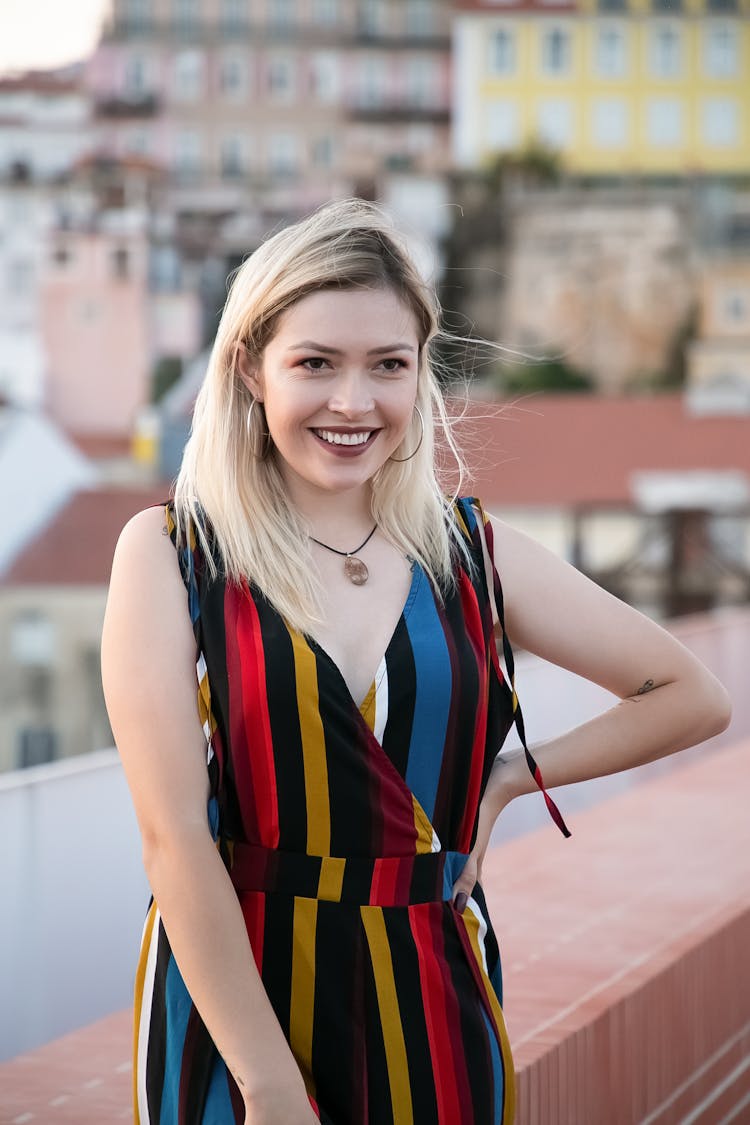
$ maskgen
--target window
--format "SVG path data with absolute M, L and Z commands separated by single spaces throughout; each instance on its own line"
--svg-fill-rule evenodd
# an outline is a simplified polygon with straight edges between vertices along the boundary
M 621 99 L 607 98 L 595 99 L 592 108 L 592 139 L 597 146 L 605 149 L 622 147 L 627 143 L 628 135 L 628 105 Z
M 327 169 L 331 168 L 334 162 L 334 155 L 335 149 L 333 136 L 327 134 L 319 137 L 314 140 L 311 147 L 311 157 L 313 165 L 317 168 L 322 169 Z
M 568 32 L 561 28 L 549 28 L 542 33 L 542 72 L 548 75 L 562 75 L 569 71 L 571 63 L 571 55 L 570 36 Z
M 290 101 L 294 95 L 295 72 L 292 58 L 289 55 L 276 55 L 269 57 L 267 76 L 269 94 L 274 101 Z
M 222 28 L 226 31 L 242 31 L 246 29 L 247 25 L 247 0 L 222 0 L 220 10 L 220 21 Z
M 297 171 L 299 154 L 297 137 L 290 133 L 275 133 L 270 136 L 269 143 L 269 161 L 271 172 L 276 175 L 283 176 L 293 175 Z
M 569 146 L 573 139 L 573 113 L 571 104 L 557 99 L 549 99 L 541 102 L 538 107 L 537 126 L 537 131 L 541 140 L 552 147 L 560 149 Z
M 130 255 L 128 250 L 123 247 L 118 247 L 113 251 L 111 260 L 112 270 L 112 274 L 115 279 L 119 281 L 123 281 L 128 279 L 130 274 Z
M 174 62 L 174 97 L 180 101 L 198 101 L 203 93 L 203 57 L 198 51 L 183 51 L 176 55 Z
M 288 29 L 295 25 L 297 17 L 297 9 L 296 0 L 273 0 L 268 9 L 269 21 L 271 27 L 277 29 Z
M 243 137 L 237 134 L 227 134 L 222 138 L 220 152 L 221 176 L 226 179 L 235 179 L 243 176 L 246 170 L 246 153 Z
M 500 29 L 491 34 L 489 45 L 489 69 L 492 74 L 499 75 L 509 75 L 514 73 L 516 68 L 516 39 L 514 30 Z
M 151 0 L 126 0 L 123 13 L 126 23 L 134 29 L 144 29 L 148 27 L 150 23 L 152 14 L 151 5 Z
M 219 80 L 221 94 L 228 100 L 241 100 L 247 95 L 247 69 L 245 56 L 236 54 L 228 54 L 223 56 L 220 63 Z
M 674 78 L 680 76 L 682 69 L 682 41 L 680 32 L 670 24 L 660 24 L 653 29 L 650 41 L 650 69 L 653 76 L 659 78 Z
M 739 117 L 737 104 L 733 99 L 717 98 L 710 98 L 704 100 L 701 106 L 701 129 L 704 142 L 713 147 L 727 147 L 737 144 L 739 140 Z
M 416 57 L 407 62 L 406 84 L 408 101 L 410 105 L 415 106 L 426 107 L 434 104 L 437 97 L 437 75 L 433 59 Z
M 596 70 L 601 77 L 608 78 L 619 78 L 624 76 L 627 70 L 626 43 L 624 32 L 620 27 L 603 25 L 597 29 L 595 50 Z
M 336 102 L 340 94 L 340 81 L 339 60 L 336 54 L 332 52 L 316 52 L 311 59 L 311 73 L 312 91 L 315 97 L 320 101 L 328 104 Z
M 649 144 L 655 147 L 675 147 L 683 142 L 683 106 L 678 98 L 653 98 L 646 105 L 646 133 Z
M 200 21 L 200 5 L 199 0 L 174 0 L 174 17 L 177 28 L 182 31 L 189 32 L 193 32 L 198 29 Z
M 202 152 L 200 136 L 194 131 L 185 129 L 177 134 L 175 144 L 175 169 L 179 175 L 193 175 L 200 170 Z
M 716 24 L 707 26 L 704 31 L 704 49 L 703 53 L 704 63 L 704 69 L 707 76 L 714 78 L 731 78 L 738 75 L 738 41 L 735 29 L 729 25 Z
M 514 102 L 507 100 L 488 101 L 486 112 L 485 139 L 486 148 L 495 149 L 506 149 L 513 148 L 519 140 L 519 116 L 518 105 Z
M 124 84 L 125 94 L 133 96 L 141 96 L 145 94 L 148 88 L 147 73 L 147 66 L 145 58 L 140 53 L 131 53 L 125 60 Z
M 128 152 L 140 156 L 148 156 L 151 152 L 151 136 L 148 130 L 144 128 L 134 128 L 126 135 L 126 148 Z
M 312 7 L 312 18 L 315 23 L 321 26 L 330 27 L 336 26 L 339 19 L 339 0 L 313 0 Z
M 387 75 L 384 60 L 379 57 L 366 57 L 362 62 L 359 72 L 359 100 L 361 106 L 377 106 L 384 103 L 386 96 L 386 81 Z
M 385 25 L 385 5 L 383 0 L 360 0 L 359 17 L 360 30 L 364 35 L 377 36 L 383 33 Z
M 432 0 L 406 0 L 406 29 L 407 35 L 420 37 L 434 34 L 436 30 L 435 23 L 435 14 Z

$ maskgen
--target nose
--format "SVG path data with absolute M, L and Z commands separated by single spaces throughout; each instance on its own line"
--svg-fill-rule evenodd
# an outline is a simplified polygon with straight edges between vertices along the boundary
M 373 409 L 374 402 L 369 381 L 361 372 L 354 370 L 349 370 L 340 373 L 333 388 L 328 404 L 330 410 L 350 418 L 356 419 L 365 415 Z

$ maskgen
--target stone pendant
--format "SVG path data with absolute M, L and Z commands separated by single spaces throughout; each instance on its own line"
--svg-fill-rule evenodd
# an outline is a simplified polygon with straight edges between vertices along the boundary
M 363 561 L 355 556 L 347 555 L 344 564 L 344 571 L 346 575 L 353 584 L 359 586 L 364 585 L 367 581 L 369 577 L 369 572 L 367 567 Z

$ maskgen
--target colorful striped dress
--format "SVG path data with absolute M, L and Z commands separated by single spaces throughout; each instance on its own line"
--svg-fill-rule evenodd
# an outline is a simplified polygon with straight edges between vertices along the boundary
M 441 603 L 421 567 L 414 565 L 409 595 L 365 701 L 357 707 L 336 664 L 317 642 L 291 628 L 253 585 L 208 580 L 196 538 L 177 550 L 196 638 L 199 707 L 206 735 L 210 784 L 209 821 L 240 901 L 258 971 L 305 1081 L 312 1106 L 323 1125 L 499 1125 L 513 1121 L 514 1089 L 512 1059 L 503 1019 L 499 951 L 478 883 L 463 915 L 452 904 L 452 888 L 473 845 L 479 804 L 494 758 L 519 711 L 512 686 L 512 654 L 505 644 L 506 679 L 502 674 L 493 637 L 492 597 L 502 616 L 502 593 L 486 551 L 492 534 L 476 501 L 459 500 L 454 511 L 474 564 L 458 568 L 456 590 Z M 195 1008 L 175 962 L 155 901 L 147 914 L 136 981 L 135 1028 L 135 1122 L 165 1125 L 233 1125 L 244 1120 L 242 1099 Z M 167 505 L 167 528 L 176 542 L 173 509 Z M 527 750 L 529 765 L 542 786 L 536 765 Z

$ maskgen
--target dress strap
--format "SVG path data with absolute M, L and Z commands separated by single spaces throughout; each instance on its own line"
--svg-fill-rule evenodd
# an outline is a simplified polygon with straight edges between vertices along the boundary
M 564 836 L 569 839 L 571 834 L 557 806 L 547 791 L 540 768 L 528 747 L 523 716 L 515 687 L 515 663 L 511 644 L 505 626 L 503 590 L 494 561 L 493 527 L 479 500 L 473 499 L 461 501 L 463 519 L 465 523 L 468 515 L 465 505 L 469 506 L 476 526 L 476 533 L 481 545 L 489 596 L 494 598 L 494 604 L 501 631 L 504 662 L 511 690 L 513 719 L 524 753 L 528 768 L 542 794 L 551 817 Z

